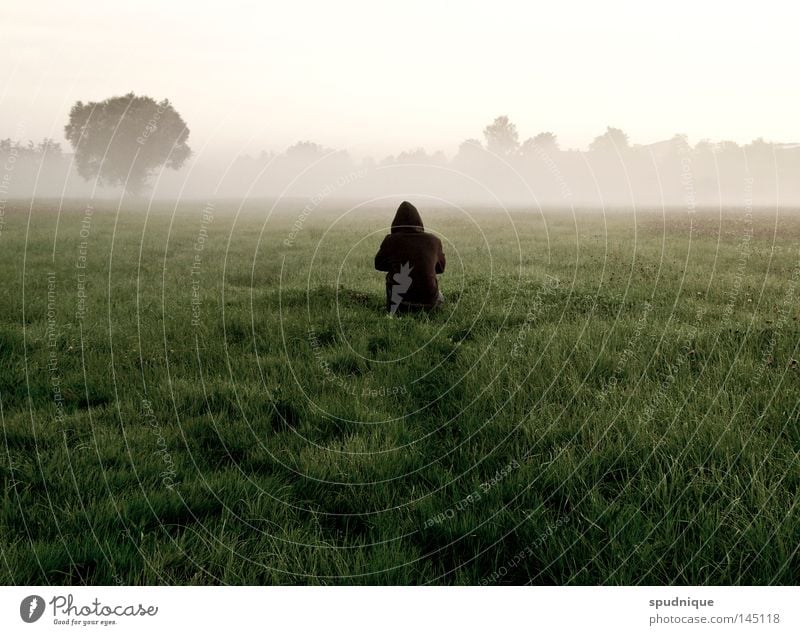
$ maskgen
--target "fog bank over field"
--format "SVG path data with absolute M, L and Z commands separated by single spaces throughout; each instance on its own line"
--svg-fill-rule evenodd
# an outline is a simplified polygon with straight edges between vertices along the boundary
M 800 95 L 791 79 L 796 73 L 796 26 L 800 20 L 800 4 L 718 5 L 679 0 L 667 5 L 618 0 L 602 3 L 579 0 L 551 3 L 493 2 L 437 3 L 409 0 L 400 8 L 364 0 L 273 2 L 234 0 L 189 3 L 142 0 L 134 5 L 88 0 L 79 4 L 42 0 L 35 4 L 9 3 L 0 26 L 5 55 L 0 74 L 0 189 L 0 201 L 15 197 L 103 197 L 133 199 L 284 198 L 316 200 L 429 197 L 450 204 L 635 207 L 692 206 L 800 205 L 800 130 L 797 125 Z
M 151 174 L 139 199 L 277 198 L 297 199 L 313 206 L 333 199 L 370 200 L 423 197 L 446 204 L 477 204 L 495 206 L 596 206 L 601 207 L 720 206 L 800 206 L 800 144 L 770 143 L 759 139 L 742 146 L 729 142 L 702 141 L 691 145 L 683 135 L 651 145 L 632 144 L 621 130 L 610 128 L 585 150 L 562 149 L 555 134 L 541 133 L 520 143 L 515 126 L 502 116 L 485 128 L 483 138 L 464 141 L 453 157 L 419 148 L 376 160 L 308 142 L 297 143 L 280 153 L 228 155 L 197 152 L 178 170 L 161 169 Z M 0 200 L 19 198 L 101 197 L 118 198 L 124 193 L 122 187 L 104 187 L 92 179 L 84 180 L 77 172 L 74 156 L 52 142 L 23 145 L 7 140 L 0 143 Z

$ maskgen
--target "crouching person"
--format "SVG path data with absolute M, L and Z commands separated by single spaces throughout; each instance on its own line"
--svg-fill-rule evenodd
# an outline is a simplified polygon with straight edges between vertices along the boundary
M 399 207 L 391 225 L 391 233 L 385 237 L 375 257 L 375 268 L 379 271 L 386 272 L 386 306 L 388 313 L 402 313 L 435 309 L 444 302 L 444 297 L 439 290 L 437 276 L 445 271 L 445 257 L 440 239 L 432 234 L 426 233 L 419 213 L 413 205 L 404 201 Z

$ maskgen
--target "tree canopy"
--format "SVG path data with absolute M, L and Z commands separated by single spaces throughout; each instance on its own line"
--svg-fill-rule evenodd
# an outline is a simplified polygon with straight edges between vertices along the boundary
M 486 146 L 489 151 L 495 154 L 503 157 L 507 157 L 513 154 L 519 146 L 519 142 L 517 130 L 515 124 L 511 123 L 507 116 L 499 116 L 488 126 L 484 130 L 484 136 L 486 140 Z
M 619 152 L 629 149 L 629 140 L 627 134 L 620 129 L 608 126 L 605 133 L 595 138 L 590 145 L 590 150 L 597 152 Z
M 75 152 L 75 158 L 79 174 L 85 179 L 96 178 L 100 184 L 124 187 L 127 192 L 136 195 L 141 193 L 153 173 L 164 166 L 178 170 L 192 153 L 187 143 L 189 130 L 181 116 L 167 99 L 157 102 L 152 97 L 130 94 L 112 97 L 100 102 L 77 102 L 70 111 L 69 122 L 65 127 L 65 134 Z

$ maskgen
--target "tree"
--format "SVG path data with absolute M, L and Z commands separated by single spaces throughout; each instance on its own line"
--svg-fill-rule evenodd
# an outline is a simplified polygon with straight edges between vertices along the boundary
M 70 112 L 69 122 L 65 127 L 65 134 L 75 152 L 75 158 L 79 174 L 85 179 L 97 178 L 100 183 L 115 186 L 123 186 L 128 193 L 135 195 L 141 194 L 151 174 L 163 166 L 178 170 L 192 153 L 187 143 L 189 132 L 185 122 L 167 99 L 157 102 L 150 97 L 130 94 L 114 97 L 98 102 L 76 102 Z
M 774 143 L 765 141 L 762 136 L 754 140 L 749 144 L 745 145 L 744 149 L 751 158 L 757 162 L 767 163 L 771 162 L 776 148 Z
M 527 139 L 521 146 L 520 151 L 523 156 L 533 156 L 541 152 L 551 154 L 559 151 L 558 141 L 556 135 L 550 132 L 543 132 L 536 135 L 532 138 Z
M 300 141 L 289 147 L 285 153 L 288 158 L 298 160 L 302 162 L 312 162 L 321 158 L 333 152 L 333 150 L 316 143 L 309 141 Z
M 697 142 L 694 148 L 694 153 L 703 156 L 707 156 L 711 155 L 714 151 L 714 144 L 710 139 L 704 138 Z
M 480 169 L 488 156 L 480 141 L 472 138 L 464 141 L 460 144 L 458 151 L 453 158 L 452 163 L 454 167 L 460 170 L 470 171 Z
M 60 144 L 49 138 L 45 138 L 36 145 L 31 139 L 25 144 L 19 141 L 14 141 L 9 138 L 0 140 L 0 155 L 8 155 L 12 154 L 17 158 L 52 159 L 59 159 L 63 156 Z
M 539 147 L 547 151 L 556 151 L 559 149 L 556 134 L 549 132 L 543 132 L 536 135 L 533 139 L 534 143 Z
M 471 158 L 482 156 L 485 152 L 480 141 L 476 139 L 470 138 L 461 143 L 456 157 Z
M 688 136 L 685 134 L 676 133 L 670 140 L 670 144 L 672 152 L 677 155 L 688 155 L 692 149 L 688 140 Z
M 726 156 L 737 157 L 741 156 L 742 148 L 734 141 L 723 140 L 715 144 L 715 152 L 720 155 Z
M 417 149 L 401 152 L 393 162 L 397 164 L 419 164 L 442 165 L 447 162 L 442 151 L 438 151 L 430 155 L 421 147 Z
M 495 119 L 493 123 L 486 127 L 483 132 L 486 142 L 486 146 L 489 152 L 493 153 L 502 157 L 509 157 L 518 149 L 519 145 L 517 129 L 515 125 L 509 121 L 508 116 L 500 116 Z
M 590 151 L 608 152 L 623 151 L 629 149 L 629 140 L 627 135 L 620 129 L 611 127 L 607 127 L 606 132 L 602 135 L 595 138 L 590 145 Z

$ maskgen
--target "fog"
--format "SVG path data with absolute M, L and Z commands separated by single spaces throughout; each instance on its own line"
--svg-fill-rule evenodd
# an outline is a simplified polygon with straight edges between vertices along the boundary
M 662 7 L 632 2 L 567 2 L 542 6 L 505 0 L 489 3 L 407 2 L 400 5 L 345 0 L 339 3 L 301 2 L 118 3 L 95 0 L 72 4 L 47 1 L 7 6 L 0 27 L 6 57 L 0 70 L 0 180 L 0 198 L 119 197 L 124 189 L 78 173 L 75 148 L 64 133 L 72 105 L 133 93 L 169 101 L 185 121 L 191 154 L 179 169 L 153 169 L 138 198 L 234 198 L 373 199 L 422 196 L 448 204 L 635 207 L 669 206 L 800 205 L 799 93 L 794 86 L 795 33 L 800 7 L 781 4 L 706 6 L 680 1 Z
M 446 205 L 475 204 L 500 208 L 508 206 L 622 207 L 800 205 L 800 145 L 770 143 L 760 140 L 741 146 L 731 142 L 714 143 L 705 141 L 691 145 L 681 136 L 650 145 L 628 144 L 623 134 L 618 140 L 612 132 L 599 136 L 588 150 L 561 150 L 556 139 L 545 134 L 504 148 L 486 148 L 492 144 L 476 139 L 465 141 L 453 157 L 418 149 L 383 158 L 355 157 L 345 151 L 326 148 L 308 141 L 296 144 L 282 152 L 232 156 L 194 155 L 180 170 L 156 169 L 138 199 L 244 198 L 301 199 L 314 206 L 326 201 L 345 199 L 364 201 L 420 197 Z M 19 147 L 0 141 L 0 199 L 26 198 L 95 197 L 120 198 L 124 188 L 103 186 L 93 179 L 84 180 L 76 170 L 74 155 L 49 145 Z

